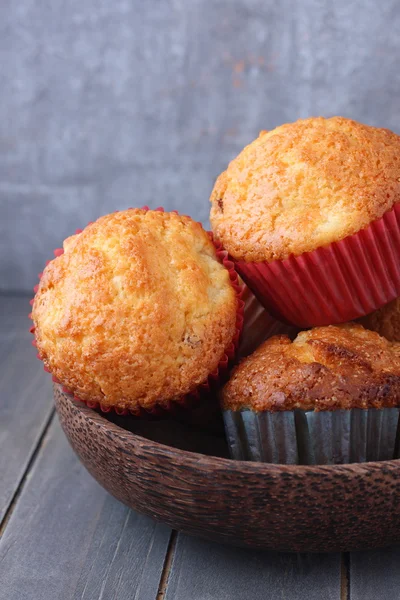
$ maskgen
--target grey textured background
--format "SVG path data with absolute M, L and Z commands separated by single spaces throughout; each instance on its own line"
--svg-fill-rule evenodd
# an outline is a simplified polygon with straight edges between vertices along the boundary
M 101 214 L 134 205 L 162 206 L 182 210 L 207 223 L 209 194 L 216 175 L 260 131 L 304 116 L 341 114 L 400 132 L 400 3 L 395 0 L 335 0 L 75 0 L 0 0 L 0 287 L 4 290 L 28 290 L 35 284 L 38 271 L 62 239 Z

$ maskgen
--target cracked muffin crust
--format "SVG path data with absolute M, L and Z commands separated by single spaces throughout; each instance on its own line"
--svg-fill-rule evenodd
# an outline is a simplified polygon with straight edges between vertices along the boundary
M 211 195 L 211 223 L 215 235 L 234 259 L 249 262 L 281 260 L 304 253 L 340 240 L 359 231 L 381 216 L 400 200 L 400 137 L 388 130 L 375 128 L 342 117 L 320 118 L 306 119 L 283 125 L 269 132 L 264 131 L 235 158 L 218 178 Z
M 280 411 L 298 409 L 321 411 L 326 410 L 393 407 L 400 405 L 400 344 L 392 343 L 375 333 L 365 329 L 360 325 L 351 323 L 335 326 L 320 327 L 299 333 L 293 342 L 286 336 L 275 336 L 266 341 L 250 356 L 245 359 L 237 366 L 222 392 L 222 407 L 226 410 Z
M 214 246 L 204 229 L 190 218 L 172 213 L 131 209 L 102 217 L 90 225 L 81 233 L 67 239 L 64 244 L 64 254 L 51 261 L 44 271 L 34 301 L 32 314 L 39 355 L 53 375 L 67 388 L 83 400 L 100 402 L 102 406 L 134 410 L 140 407 L 151 410 L 156 404 L 167 406 L 170 400 L 178 401 L 194 390 L 214 372 L 236 333 L 237 298 L 227 270 L 218 260 Z

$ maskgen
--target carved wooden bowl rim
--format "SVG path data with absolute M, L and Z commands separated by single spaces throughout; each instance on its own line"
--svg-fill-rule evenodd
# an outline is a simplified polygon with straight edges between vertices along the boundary
M 365 475 L 367 471 L 374 471 L 389 468 L 400 469 L 400 459 L 360 463 L 353 463 L 337 465 L 287 465 L 235 460 L 228 458 L 214 456 L 177 448 L 144 437 L 129 430 L 123 428 L 107 419 L 100 413 L 82 403 L 75 400 L 63 392 L 62 396 L 64 400 L 69 402 L 84 415 L 85 419 L 89 419 L 99 428 L 107 431 L 117 437 L 122 444 L 128 442 L 132 445 L 144 446 L 148 448 L 152 446 L 157 450 L 158 457 L 164 456 L 169 459 L 175 459 L 180 463 L 184 462 L 193 467 L 197 465 L 207 463 L 210 469 L 215 469 L 231 471 L 235 470 L 253 475 L 257 473 L 261 475 L 274 473 L 278 475 L 282 473 L 301 475 L 311 474 L 322 475 L 334 472 L 339 473 L 341 472 L 358 476 Z

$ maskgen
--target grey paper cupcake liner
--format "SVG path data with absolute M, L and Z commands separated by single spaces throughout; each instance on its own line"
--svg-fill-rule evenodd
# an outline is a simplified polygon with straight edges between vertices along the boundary
M 224 411 L 224 418 L 226 434 L 231 457 L 236 460 L 243 460 L 281 464 L 344 464 L 348 463 L 387 460 L 399 457 L 399 408 L 386 408 L 382 409 L 357 409 L 315 412 L 298 410 L 277 412 L 255 412 L 250 410 L 234 411 Z

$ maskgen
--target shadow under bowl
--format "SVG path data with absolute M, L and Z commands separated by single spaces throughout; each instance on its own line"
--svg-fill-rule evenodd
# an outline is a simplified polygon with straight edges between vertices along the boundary
M 199 433 L 189 427 L 172 421 L 160 422 L 126 421 L 124 417 L 110 419 L 78 402 L 55 384 L 54 397 L 62 427 L 74 450 L 93 477 L 116 498 L 135 510 L 186 533 L 219 542 L 262 549 L 301 552 L 347 551 L 381 547 L 400 542 L 400 460 L 329 466 L 297 466 L 235 461 L 223 457 L 226 447 L 223 437 L 213 432 Z M 181 449 L 184 447 L 220 454 L 216 456 Z

